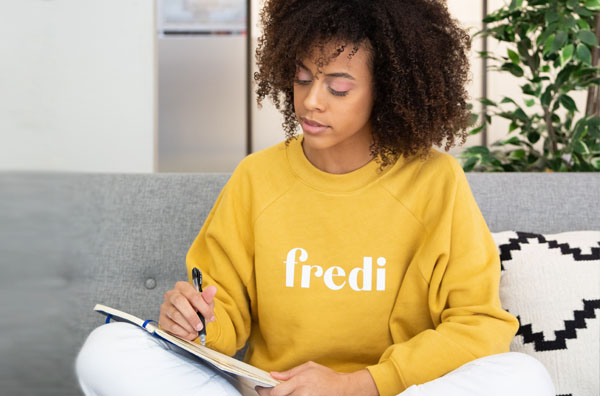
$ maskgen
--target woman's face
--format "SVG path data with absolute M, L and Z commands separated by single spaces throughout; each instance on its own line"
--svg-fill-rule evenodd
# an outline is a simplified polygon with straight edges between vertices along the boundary
M 372 74 L 369 65 L 369 50 L 364 46 L 359 46 L 357 51 L 349 60 L 347 54 L 353 50 L 351 45 L 321 69 L 322 73 L 317 74 L 317 67 L 310 58 L 297 60 L 296 73 L 294 83 L 294 103 L 296 116 L 304 132 L 304 144 L 315 150 L 326 150 L 331 149 L 335 151 L 356 152 L 356 145 L 363 145 L 368 149 L 371 142 L 371 127 L 369 121 L 374 100 Z M 325 47 L 325 54 L 334 53 L 335 47 L 331 44 Z

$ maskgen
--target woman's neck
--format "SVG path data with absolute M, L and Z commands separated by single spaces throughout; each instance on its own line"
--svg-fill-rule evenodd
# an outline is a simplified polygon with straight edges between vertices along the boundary
M 346 147 L 337 147 L 320 150 L 305 145 L 303 140 L 302 146 L 305 156 L 315 167 L 324 172 L 334 174 L 345 174 L 361 168 L 371 161 L 373 157 L 370 151 L 370 143 L 361 145 L 354 145 Z

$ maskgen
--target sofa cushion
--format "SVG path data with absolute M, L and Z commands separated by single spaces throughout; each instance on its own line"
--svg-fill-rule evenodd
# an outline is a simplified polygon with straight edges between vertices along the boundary
M 553 378 L 558 395 L 584 396 L 596 394 L 600 386 L 598 374 L 600 370 L 600 321 L 598 317 L 600 310 L 600 231 L 578 231 L 553 234 L 541 234 L 513 231 L 505 231 L 492 234 L 499 251 L 501 262 L 500 296 L 503 307 L 519 319 L 520 327 L 511 344 L 510 350 L 530 354 L 544 364 Z

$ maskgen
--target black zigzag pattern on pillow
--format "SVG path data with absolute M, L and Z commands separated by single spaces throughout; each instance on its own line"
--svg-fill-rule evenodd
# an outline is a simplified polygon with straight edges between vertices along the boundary
M 577 339 L 576 330 L 586 328 L 586 319 L 592 319 L 596 318 L 595 309 L 600 310 L 600 299 L 595 300 L 583 300 L 584 310 L 574 310 L 574 320 L 565 320 L 565 329 L 553 331 L 557 337 L 553 340 L 544 340 L 544 336 L 543 332 L 533 332 L 531 324 L 522 325 L 520 315 L 515 315 L 519 321 L 520 325 L 516 335 L 523 335 L 523 344 L 534 343 L 534 348 L 536 352 L 554 350 L 567 349 L 566 342 L 567 339 Z
M 581 248 L 571 248 L 568 243 L 563 243 L 559 244 L 556 240 L 548 240 L 541 234 L 526 232 L 522 232 L 516 231 L 517 238 L 509 238 L 509 243 L 503 244 L 499 246 L 501 263 L 501 271 L 506 270 L 505 269 L 502 263 L 512 259 L 511 251 L 516 250 L 521 250 L 521 244 L 529 244 L 529 239 L 537 239 L 539 243 L 547 243 L 550 250 L 551 249 L 559 248 L 562 254 L 563 255 L 572 255 L 575 261 L 581 261 L 600 260 L 600 248 L 593 247 L 590 254 L 581 254 Z M 598 243 L 600 246 L 600 241 Z
M 517 335 L 522 335 L 524 343 L 534 343 L 534 349 L 537 351 L 544 351 L 566 349 L 566 339 L 577 339 L 577 329 L 587 328 L 586 323 L 586 319 L 592 319 L 596 318 L 595 310 L 600 308 L 600 299 L 587 300 L 583 299 L 583 310 L 575 310 L 573 313 L 574 320 L 564 320 L 565 328 L 561 330 L 555 330 L 555 340 L 545 340 L 543 332 L 533 332 L 532 328 L 532 324 L 523 324 L 519 315 L 514 315 L 518 318 L 520 325 Z M 512 260 L 512 251 L 521 250 L 521 244 L 528 244 L 530 239 L 537 239 L 539 243 L 547 243 L 549 249 L 560 249 L 562 255 L 571 255 L 574 261 L 600 260 L 600 247 L 597 248 L 593 247 L 590 254 L 582 254 L 580 248 L 570 247 L 568 243 L 559 243 L 555 240 L 548 240 L 541 234 L 516 231 L 517 238 L 509 238 L 509 243 L 499 245 L 501 264 L 501 270 L 505 270 L 502 262 Z

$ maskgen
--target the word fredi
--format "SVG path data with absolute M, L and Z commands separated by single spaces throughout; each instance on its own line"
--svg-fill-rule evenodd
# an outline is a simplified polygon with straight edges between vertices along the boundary
M 322 278 L 326 286 L 332 290 L 340 290 L 348 283 L 351 289 L 358 291 L 371 291 L 373 287 L 373 257 L 364 256 L 362 267 L 357 267 L 351 270 L 347 278 L 345 270 L 341 267 L 337 266 L 332 266 L 324 270 L 322 266 L 305 264 L 301 265 L 301 276 L 300 287 L 309 289 L 312 275 L 317 278 Z M 286 287 L 295 287 L 295 280 L 296 264 L 305 263 L 308 259 L 308 254 L 306 250 L 302 248 L 293 248 L 288 253 L 285 261 L 286 269 Z M 383 268 L 377 268 L 375 278 L 375 291 L 385 291 L 385 271 L 386 259 L 380 256 L 376 261 L 378 266 Z M 359 274 L 362 274 L 362 285 L 358 285 Z

